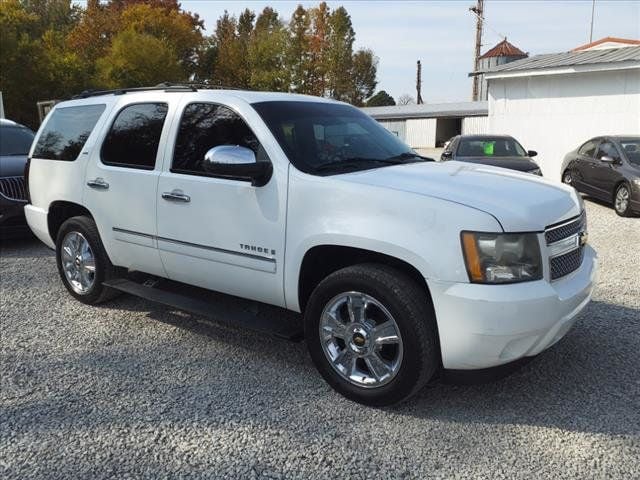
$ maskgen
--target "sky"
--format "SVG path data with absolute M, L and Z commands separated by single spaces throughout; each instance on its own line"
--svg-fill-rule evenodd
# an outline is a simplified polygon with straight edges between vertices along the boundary
M 422 1 L 383 0 L 339 1 L 327 0 L 331 10 L 343 5 L 350 14 L 356 35 L 355 48 L 371 48 L 378 58 L 378 90 L 385 90 L 396 98 L 405 93 L 415 97 L 416 60 L 422 61 L 422 97 L 426 102 L 467 101 L 471 96 L 471 81 L 467 74 L 472 70 L 475 35 L 475 17 L 467 10 L 476 0 Z M 592 0 L 559 1 L 555 0 L 485 0 L 485 24 L 482 53 L 494 46 L 506 36 L 511 43 L 531 55 L 567 51 L 589 41 Z M 607 36 L 640 39 L 640 1 L 596 0 L 593 33 L 594 40 Z M 246 7 L 259 13 L 266 5 L 275 8 L 284 20 L 288 21 L 299 2 L 306 7 L 316 6 L 319 2 L 299 1 L 181 0 L 183 8 L 199 14 L 204 21 L 207 35 L 212 34 L 217 19 L 227 10 L 237 16 Z

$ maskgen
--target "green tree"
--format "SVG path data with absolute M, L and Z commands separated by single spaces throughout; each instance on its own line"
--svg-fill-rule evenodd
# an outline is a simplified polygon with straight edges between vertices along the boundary
M 235 17 L 229 15 L 227 11 L 217 21 L 213 41 L 217 51 L 217 56 L 214 70 L 214 74 L 211 78 L 211 83 L 234 87 L 244 87 L 242 83 L 244 64 L 245 64 L 237 33 L 237 21 Z
M 339 7 L 329 16 L 329 32 L 327 54 L 327 60 L 328 90 L 329 96 L 335 99 L 347 101 L 353 89 L 351 75 L 353 63 L 353 44 L 355 40 L 355 35 L 349 15 L 344 7 Z
M 285 66 L 286 31 L 275 10 L 270 7 L 266 7 L 257 18 L 248 49 L 248 56 L 251 67 L 251 73 L 250 88 L 258 90 L 287 91 L 289 86 Z
M 388 106 L 392 106 L 396 105 L 395 99 L 384 90 L 381 90 L 367 100 L 366 105 L 367 107 Z
M 352 86 L 352 91 L 349 100 L 353 105 L 362 106 L 365 99 L 370 97 L 374 93 L 377 82 L 376 78 L 377 74 L 377 59 L 371 50 L 370 49 L 359 50 L 353 55 L 351 76 Z
M 177 82 L 184 80 L 184 72 L 175 50 L 165 41 L 148 33 L 140 33 L 131 28 L 120 33 L 115 36 L 108 54 L 97 61 L 97 79 L 104 88 L 134 87 L 154 85 L 164 81 Z
M 286 59 L 291 91 L 298 93 L 312 93 L 312 86 L 310 80 L 312 77 L 310 69 L 314 68 L 311 62 L 311 19 L 309 13 L 302 5 L 298 5 L 292 16 L 289 25 L 288 45 L 286 53 Z

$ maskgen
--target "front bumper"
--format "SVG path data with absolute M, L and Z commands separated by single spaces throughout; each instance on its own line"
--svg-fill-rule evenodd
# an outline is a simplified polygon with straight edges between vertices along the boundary
M 0 194 L 0 237 L 5 238 L 23 234 L 29 232 L 26 222 L 24 212 L 24 208 L 26 201 L 10 199 Z
M 550 347 L 564 336 L 575 322 L 577 316 L 590 300 L 597 273 L 597 256 L 592 247 L 586 245 L 581 268 L 552 283 L 545 279 L 539 281 L 505 285 L 483 285 L 467 283 L 453 283 L 433 281 L 428 282 L 433 300 L 438 325 L 443 365 L 444 369 L 468 370 L 489 368 L 509 363 L 524 357 L 533 356 Z

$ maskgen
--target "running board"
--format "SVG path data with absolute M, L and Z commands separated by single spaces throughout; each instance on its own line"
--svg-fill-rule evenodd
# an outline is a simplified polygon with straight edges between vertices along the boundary
M 170 307 L 207 318 L 217 323 L 236 328 L 247 329 L 266 334 L 291 341 L 301 341 L 303 337 L 302 319 L 299 314 L 284 309 L 223 294 L 164 279 L 146 276 L 143 282 L 134 281 L 128 278 L 119 278 L 103 282 L 105 286 Z

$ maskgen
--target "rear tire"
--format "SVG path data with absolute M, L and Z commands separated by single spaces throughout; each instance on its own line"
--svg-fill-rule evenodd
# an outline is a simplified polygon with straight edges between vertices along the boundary
M 614 209 L 617 214 L 622 217 L 627 217 L 631 216 L 630 199 L 631 195 L 631 191 L 628 184 L 622 182 L 617 188 L 614 195 L 613 201 Z
M 76 216 L 65 221 L 61 226 L 58 232 L 56 242 L 56 260 L 59 273 L 63 283 L 71 295 L 82 303 L 93 305 L 100 303 L 115 297 L 120 293 L 116 290 L 103 286 L 103 282 L 117 276 L 117 268 L 113 266 L 107 255 L 100 238 L 97 227 L 92 218 L 85 216 Z
M 398 403 L 414 395 L 431 379 L 440 365 L 436 323 L 431 300 L 424 288 L 401 271 L 384 265 L 363 264 L 345 268 L 331 274 L 320 283 L 312 293 L 305 311 L 305 336 L 310 355 L 321 375 L 335 390 L 351 400 L 370 406 L 383 406 Z

